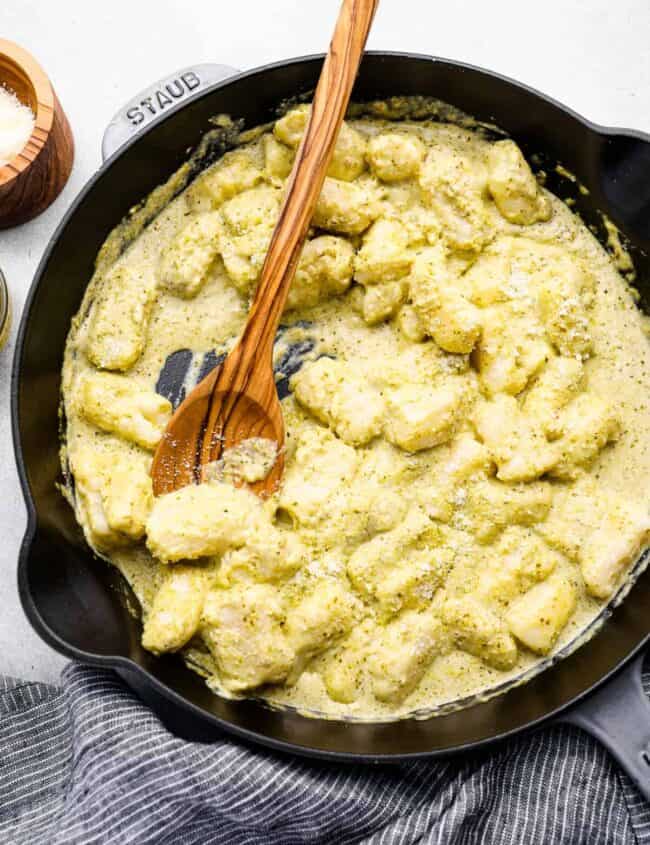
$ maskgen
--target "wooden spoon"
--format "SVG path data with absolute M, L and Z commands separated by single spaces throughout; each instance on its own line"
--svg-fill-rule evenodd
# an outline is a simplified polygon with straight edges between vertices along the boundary
M 347 108 L 368 34 L 379 0 L 344 0 L 314 97 L 310 117 L 290 177 L 286 194 L 268 250 L 247 322 L 239 340 L 224 362 L 201 381 L 177 409 L 169 423 L 153 459 L 152 476 L 154 495 L 161 495 L 204 479 L 206 465 L 220 458 L 224 450 L 250 438 L 266 438 L 278 444 L 277 458 L 267 477 L 249 486 L 260 495 L 267 495 L 277 488 L 284 468 L 284 423 L 272 366 L 273 343 L 316 203 L 332 156 L 337 136 Z

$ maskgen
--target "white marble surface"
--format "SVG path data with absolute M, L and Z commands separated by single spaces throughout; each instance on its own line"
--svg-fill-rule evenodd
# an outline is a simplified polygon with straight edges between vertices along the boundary
M 33 634 L 20 609 L 15 580 L 16 558 L 24 527 L 24 510 L 15 470 L 9 420 L 10 365 L 16 325 L 34 270 L 54 227 L 78 191 L 100 163 L 100 144 L 104 127 L 116 109 L 145 85 L 184 65 L 205 61 L 216 61 L 244 69 L 275 60 L 325 49 L 339 0 L 249 0 L 188 3 L 184 0 L 113 0 L 109 4 L 83 0 L 2 0 L 0 7 L 0 36 L 15 40 L 34 53 L 48 71 L 72 124 L 77 146 L 75 166 L 69 184 L 57 202 L 38 219 L 15 230 L 0 233 L 0 265 L 8 279 L 14 311 L 14 326 L 9 344 L 0 354 L 0 534 L 0 672 L 28 678 L 55 680 L 64 661 Z M 455 0 L 451 3 L 436 3 L 429 0 L 383 0 L 368 44 L 371 48 L 415 51 L 444 56 L 491 68 L 545 91 L 597 122 L 650 130 L 650 3 L 646 0 L 549 0 L 535 5 L 513 0 Z

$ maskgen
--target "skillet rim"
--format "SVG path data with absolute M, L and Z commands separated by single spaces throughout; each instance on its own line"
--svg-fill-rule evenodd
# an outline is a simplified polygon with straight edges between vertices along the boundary
M 199 706 L 161 681 L 133 659 L 118 655 L 102 655 L 80 649 L 61 638 L 46 623 L 33 600 L 28 579 L 28 560 L 37 527 L 38 517 L 27 475 L 21 440 L 19 412 L 19 388 L 22 375 L 26 336 L 35 297 L 43 282 L 49 260 L 64 230 L 99 180 L 114 162 L 161 124 L 188 106 L 237 81 L 273 70 L 323 60 L 324 53 L 299 56 L 266 64 L 234 74 L 209 86 L 153 119 L 142 131 L 136 133 L 105 160 L 79 191 L 55 228 L 39 262 L 25 299 L 16 338 L 12 364 L 10 390 L 12 439 L 20 484 L 27 515 L 27 523 L 19 551 L 17 572 L 19 593 L 23 609 L 32 626 L 42 639 L 60 653 L 84 663 L 135 675 L 159 695 L 195 718 L 253 745 L 260 745 L 278 751 L 330 762 L 398 763 L 444 757 L 485 748 L 541 727 L 577 705 L 624 671 L 650 639 L 650 631 L 610 670 L 585 689 L 562 704 L 523 724 L 489 736 L 449 747 L 401 753 L 366 753 L 335 751 L 310 747 L 274 738 L 263 733 L 239 726 Z M 456 70 L 474 72 L 512 86 L 554 107 L 595 135 L 604 138 L 625 136 L 650 143 L 650 135 L 639 130 L 610 127 L 590 121 L 579 113 L 534 88 L 505 75 L 477 66 L 441 57 L 412 52 L 373 50 L 364 55 L 376 58 L 403 59 L 447 65 Z

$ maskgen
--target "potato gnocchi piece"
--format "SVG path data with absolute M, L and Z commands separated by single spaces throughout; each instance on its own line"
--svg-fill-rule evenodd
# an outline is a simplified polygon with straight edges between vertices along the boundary
M 387 132 L 378 134 L 369 140 L 367 148 L 366 157 L 375 176 L 382 181 L 389 183 L 397 182 L 417 177 L 426 153 L 425 146 L 417 136 Z
M 480 602 L 471 596 L 465 596 L 461 598 L 447 598 L 442 606 L 441 613 L 443 622 L 451 631 L 457 646 L 461 649 L 481 659 L 489 665 L 501 670 L 513 668 L 518 656 L 517 647 L 504 622 Z
M 406 229 L 409 239 L 409 245 L 415 250 L 438 243 L 442 239 L 443 235 L 440 219 L 433 210 L 420 205 L 413 207 L 409 205 L 415 193 L 415 188 L 408 184 L 384 186 L 384 203 L 394 201 L 393 212 L 397 211 L 399 219 Z M 470 253 L 460 253 L 456 255 L 466 257 L 471 264 Z
M 276 588 L 263 584 L 243 584 L 226 590 L 214 589 L 207 594 L 202 615 L 202 635 L 217 664 L 220 684 L 231 692 L 240 693 L 267 683 L 279 683 L 285 680 L 294 664 L 295 654 L 284 633 L 285 610 L 280 593 Z
M 103 279 L 100 291 L 90 313 L 86 337 L 85 352 L 90 362 L 100 369 L 126 371 L 140 358 L 145 346 L 150 316 L 157 290 L 155 274 L 121 262 L 109 269 Z
M 620 500 L 616 501 L 613 497 L 608 497 L 607 510 L 601 513 L 600 521 L 586 539 L 579 553 L 582 575 L 589 593 L 596 598 L 605 599 L 611 596 L 619 582 L 623 573 L 640 555 L 650 542 L 650 516 L 639 508 L 635 508 Z
M 218 575 L 219 585 L 226 587 L 239 581 L 246 580 L 275 583 L 284 581 L 294 575 L 307 561 L 307 551 L 301 542 L 293 535 L 279 531 L 270 525 L 264 527 L 263 536 L 254 536 L 242 547 L 225 551 L 221 560 Z
M 420 250 L 415 257 L 409 281 L 411 299 L 426 333 L 430 335 L 442 349 L 452 353 L 468 353 L 472 351 L 481 333 L 481 313 L 469 300 L 461 278 L 452 278 L 443 247 L 438 245 Z
M 609 598 L 618 584 L 625 569 L 640 555 L 650 540 L 650 516 L 645 508 L 637 507 L 613 493 L 602 494 L 590 476 L 583 476 L 573 484 L 557 493 L 547 520 L 535 528 L 548 543 L 579 563 L 587 590 L 593 596 L 600 599 Z
M 405 288 L 402 282 L 397 281 L 384 284 L 374 284 L 365 290 L 363 297 L 361 313 L 365 323 L 371 326 L 376 325 L 394 316 L 397 310 L 405 298 Z
M 255 165 L 250 156 L 241 151 L 234 151 L 227 154 L 218 162 L 199 176 L 190 187 L 187 194 L 190 207 L 193 211 L 204 212 L 219 208 L 228 200 L 238 194 L 249 190 L 263 181 L 264 176 L 261 170 Z
M 380 212 L 379 206 L 372 184 L 357 182 L 351 183 L 327 177 L 317 203 L 312 222 L 316 227 L 332 232 L 347 235 L 358 235 L 365 231 Z
M 88 374 L 81 379 L 76 392 L 74 403 L 77 410 L 86 420 L 104 431 L 116 434 L 126 440 L 149 450 L 155 449 L 171 415 L 172 407 L 168 400 L 125 376 L 109 373 L 94 372 Z
M 383 439 L 376 439 L 365 452 L 355 479 L 348 489 L 349 495 L 348 502 L 354 513 L 368 512 L 364 528 L 364 540 L 379 532 L 390 530 L 403 521 L 408 509 L 409 502 L 405 496 L 390 488 L 409 478 L 409 461 L 402 451 L 394 447 Z
M 365 169 L 366 138 L 344 121 L 340 129 L 331 162 L 328 171 L 328 175 L 338 180 L 352 181 L 362 174 Z
M 222 220 L 220 212 L 210 212 L 194 216 L 169 243 L 162 252 L 159 265 L 159 274 L 161 285 L 171 293 L 189 299 L 197 295 L 205 283 L 209 270 L 220 250 L 219 238 L 222 231 Z
M 531 295 L 531 283 L 530 269 L 525 266 L 517 266 L 516 257 L 522 251 L 518 242 L 526 239 L 499 236 L 482 251 L 464 274 L 463 278 L 471 303 L 483 308 L 517 299 L 525 299 Z
M 451 452 L 443 470 L 443 476 L 452 480 L 457 484 L 461 484 L 478 475 L 488 474 L 493 470 L 492 461 L 489 450 L 469 432 L 463 432 L 453 441 Z
M 592 353 L 592 342 L 589 315 L 576 278 L 569 274 L 549 273 L 540 282 L 538 298 L 540 314 L 551 342 L 562 355 L 586 358 Z
M 102 496 L 102 503 L 109 528 L 133 540 L 139 540 L 144 536 L 147 517 L 153 504 L 153 497 L 148 458 L 139 460 L 135 457 L 129 457 L 128 463 L 123 460 L 112 460 L 111 467 L 107 472 L 110 476 L 105 493 Z
M 295 277 L 289 292 L 287 303 L 287 309 L 310 307 L 331 296 L 340 295 L 348 289 L 352 279 L 354 250 L 351 244 L 343 238 L 327 235 L 323 235 L 307 241 L 302 252 Z
M 248 294 L 257 282 L 266 254 L 274 226 L 278 216 L 280 205 L 280 191 L 271 186 L 265 185 L 253 188 L 235 196 L 224 204 L 221 209 L 225 226 L 220 239 L 221 255 L 227 272 L 234 285 L 241 293 Z
M 609 403 L 592 393 L 582 393 L 565 408 L 558 421 L 558 431 L 562 434 L 557 443 L 560 456 L 551 470 L 551 475 L 564 479 L 575 479 L 582 468 L 587 467 L 607 444 L 616 440 L 621 433 L 621 422 L 615 410 Z
M 484 308 L 482 323 L 482 333 L 474 354 L 474 359 L 479 372 L 481 383 L 489 395 L 500 393 L 519 394 L 552 356 L 553 352 L 546 339 L 544 330 L 531 311 L 510 303 Z
M 292 148 L 296 149 L 299 145 L 305 130 L 309 117 L 311 107 L 307 104 L 302 104 L 290 110 L 274 124 L 273 131 L 274 136 L 284 144 Z
M 371 597 L 376 587 L 386 570 L 399 562 L 407 549 L 415 546 L 421 538 L 433 539 L 436 530 L 426 513 L 418 506 L 413 506 L 409 510 L 404 519 L 391 530 L 381 533 L 359 546 L 350 557 L 347 566 L 347 574 L 355 588 L 363 595 Z
M 558 447 L 548 441 L 537 421 L 524 414 L 514 396 L 499 394 L 492 399 L 477 406 L 473 420 L 480 438 L 487 447 L 493 460 L 497 466 L 497 479 L 508 482 L 531 481 L 554 469 L 559 459 Z
M 278 212 L 281 192 L 272 186 L 262 185 L 239 194 L 224 204 L 221 210 L 227 228 L 233 236 L 243 236 L 248 234 L 257 227 L 269 223 L 269 217 Z M 269 224 L 274 226 L 274 220 Z
M 357 178 L 365 168 L 365 160 L 366 142 L 363 136 L 344 121 L 341 126 L 328 171 L 330 177 L 341 180 L 351 181 Z M 290 111 L 276 123 L 273 130 L 276 137 L 285 144 L 293 148 L 297 148 L 305 131 L 309 117 L 311 106 L 307 105 L 302 105 Z
M 557 356 L 551 359 L 527 392 L 523 405 L 523 411 L 529 418 L 534 420 L 551 440 L 561 436 L 560 412 L 584 387 L 584 367 L 580 359 Z
M 283 144 L 277 141 L 273 135 L 263 135 L 263 145 L 265 160 L 265 169 L 270 177 L 281 181 L 287 178 L 292 169 L 294 157 L 294 151 Z
M 488 188 L 501 215 L 512 223 L 528 226 L 539 221 L 549 220 L 552 211 L 550 202 L 538 184 L 530 168 L 517 144 L 507 139 L 492 144 L 488 156 Z
M 311 659 L 328 648 L 347 634 L 361 615 L 363 607 L 359 601 L 335 579 L 321 579 L 314 590 L 306 595 L 287 615 L 285 630 L 288 642 L 298 658 L 292 677 L 296 678 Z
M 384 388 L 397 389 L 404 386 L 406 382 L 419 385 L 430 385 L 439 377 L 447 377 L 451 374 L 467 374 L 468 391 L 472 384 L 468 361 L 466 357 L 448 355 L 434 342 L 424 342 L 417 344 L 409 345 L 384 361 L 381 370 L 374 375 L 375 382 Z
M 83 514 L 82 523 L 88 526 L 88 541 L 97 549 L 107 549 L 139 540 L 144 536 L 146 520 L 153 503 L 153 496 L 148 456 L 127 451 L 102 451 L 94 445 L 87 445 L 71 450 L 69 456 L 71 468 L 74 475 L 76 504 Z
M 437 386 L 408 384 L 387 393 L 387 417 L 384 429 L 386 438 L 395 445 L 409 452 L 414 452 L 431 448 L 447 441 L 452 437 L 459 423 L 466 406 L 467 390 L 462 380 L 451 378 Z
M 236 488 L 224 482 L 212 482 L 208 484 L 191 485 L 156 498 L 147 523 L 147 545 L 152 554 L 163 563 L 196 559 L 201 557 L 221 554 L 229 549 L 243 546 L 265 519 L 260 500 L 246 488 Z
M 436 472 L 432 484 L 424 486 L 418 492 L 417 500 L 431 518 L 443 523 L 450 523 L 457 508 L 463 507 L 467 501 L 467 483 L 485 478 L 494 471 L 494 465 L 487 449 L 468 432 L 463 432 L 449 444 L 450 450 L 447 457 Z
M 379 618 L 384 621 L 389 619 L 404 609 L 425 609 L 430 605 L 436 591 L 441 584 L 445 575 L 451 568 L 453 562 L 454 554 L 451 549 L 439 548 L 415 548 L 405 551 L 401 561 L 388 569 L 378 581 L 373 592 L 378 606 Z
M 439 146 L 430 151 L 420 171 L 419 182 L 424 201 L 438 216 L 443 234 L 452 247 L 462 250 L 480 251 L 488 239 L 488 229 L 487 208 L 483 198 L 486 177 L 481 171 L 481 164 L 477 161 L 470 161 L 451 148 Z
M 394 704 L 400 703 L 415 690 L 435 656 L 445 650 L 447 643 L 443 626 L 438 618 L 430 612 L 407 611 L 385 627 L 372 649 L 367 663 L 373 692 L 378 700 Z
M 356 450 L 339 440 L 326 429 L 319 428 L 302 431 L 293 458 L 287 462 L 283 483 L 278 494 L 278 510 L 289 515 L 294 522 L 300 525 L 314 526 L 331 517 L 341 518 L 338 512 L 334 513 L 338 494 L 350 485 L 358 468 L 360 458 Z
M 363 596 L 376 602 L 381 618 L 387 619 L 404 608 L 424 608 L 429 604 L 445 573 L 451 565 L 451 552 L 440 547 L 439 532 L 420 507 L 414 506 L 409 511 L 403 521 L 391 530 L 377 535 L 357 548 L 348 561 L 347 572 L 352 583 Z
M 579 558 L 580 550 L 588 534 L 599 522 L 602 505 L 599 500 L 595 483 L 590 476 L 582 476 L 574 484 L 558 487 L 555 491 L 551 508 L 545 521 L 536 526 L 536 530 L 550 546 L 560 551 L 576 562 Z
M 426 338 L 427 334 L 425 326 L 416 308 L 412 305 L 404 305 L 399 310 L 397 317 L 397 325 L 404 337 L 413 343 L 420 343 Z
M 146 649 L 156 654 L 176 651 L 186 645 L 198 630 L 204 603 L 208 588 L 208 575 L 201 568 L 190 566 L 177 566 L 170 569 L 164 581 L 155 594 L 151 607 L 146 616 L 143 629 L 142 644 Z
M 528 312 L 540 319 L 539 299 L 546 289 L 553 290 L 558 284 L 562 291 L 555 297 L 560 304 L 563 295 L 577 297 L 584 307 L 590 307 L 593 300 L 594 286 L 593 278 L 576 258 L 564 248 L 524 237 L 499 236 L 487 246 L 463 276 L 470 293 L 470 299 L 476 305 L 484 308 L 505 303 L 513 309 L 524 313 Z M 570 351 L 567 357 L 575 357 Z
M 514 527 L 505 530 L 495 547 L 486 553 L 486 565 L 481 567 L 479 578 L 479 593 L 491 601 L 507 604 L 537 583 L 547 578 L 556 568 L 562 559 L 561 555 L 548 546 L 530 529 Z
M 511 633 L 526 647 L 537 654 L 547 654 L 555 644 L 561 632 L 575 609 L 577 598 L 574 586 L 567 578 L 557 575 L 535 586 L 511 604 L 506 614 L 506 620 Z
M 369 485 L 365 492 L 362 485 L 362 492 L 358 502 L 357 509 L 363 504 L 367 509 L 367 520 L 363 529 L 366 537 L 394 528 L 403 518 L 408 508 L 408 502 L 400 494 L 385 490 L 380 481 Z M 354 507 L 354 495 L 351 499 Z
M 483 478 L 493 473 L 494 466 L 488 449 L 468 432 L 463 432 L 451 442 L 448 456 L 442 465 L 433 484 L 424 488 L 417 499 L 430 517 L 444 523 L 449 523 L 453 517 L 455 509 L 465 503 L 467 498 L 467 481 Z
M 343 703 L 350 703 L 357 699 L 363 682 L 368 649 L 374 637 L 378 634 L 380 630 L 372 620 L 366 619 L 355 627 L 333 652 L 322 673 L 323 678 L 328 695 L 335 701 Z
M 541 481 L 515 484 L 508 484 L 488 479 L 484 481 L 479 481 L 468 490 L 464 512 L 461 516 L 461 527 L 465 528 L 467 523 L 480 542 L 485 543 L 489 542 L 506 527 L 512 525 L 532 525 L 543 521 L 550 510 L 553 494 L 551 483 Z
M 305 364 L 291 380 L 295 398 L 317 418 L 331 427 L 342 440 L 351 445 L 364 445 L 381 433 L 384 414 L 384 404 L 379 394 L 373 387 L 366 385 L 349 370 L 349 364 L 326 357 Z
M 373 223 L 364 236 L 361 248 L 355 257 L 354 270 L 354 277 L 357 282 L 364 285 L 370 285 L 392 281 L 401 278 L 409 272 L 412 258 L 408 249 L 409 240 L 407 230 L 398 220 L 382 218 Z

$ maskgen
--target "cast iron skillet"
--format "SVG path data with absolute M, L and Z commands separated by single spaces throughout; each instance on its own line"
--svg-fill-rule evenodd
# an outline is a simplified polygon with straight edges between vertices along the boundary
M 40 264 L 22 317 L 13 368 L 12 395 L 13 432 L 18 466 L 28 512 L 28 526 L 20 554 L 18 578 L 24 610 L 41 638 L 70 658 L 116 670 L 160 716 L 170 729 L 183 737 L 209 739 L 221 730 L 272 748 L 331 760 L 386 762 L 452 753 L 482 746 L 554 719 L 581 725 L 603 741 L 650 798 L 650 705 L 640 689 L 641 651 L 650 633 L 650 572 L 642 572 L 627 599 L 612 609 L 600 633 L 575 653 L 557 662 L 526 684 L 490 700 L 431 719 L 369 724 L 313 719 L 251 701 L 230 701 L 211 695 L 203 682 L 175 656 L 155 658 L 140 647 L 140 626 L 125 607 L 123 585 L 115 570 L 92 557 L 69 507 L 59 492 L 59 389 L 64 344 L 71 318 L 79 307 L 97 252 L 108 233 L 132 206 L 175 171 L 205 131 L 213 114 L 229 113 L 251 127 L 271 119 L 280 101 L 314 88 L 323 58 L 308 56 L 240 74 L 219 66 L 192 67 L 158 84 L 132 101 L 113 121 L 104 140 L 105 163 L 73 203 L 51 241 Z M 506 130 L 548 173 L 548 186 L 562 196 L 572 196 L 585 220 L 604 236 L 599 210 L 606 212 L 626 235 L 636 264 L 642 301 L 650 301 L 650 140 L 637 132 L 599 128 L 551 100 L 515 82 L 477 68 L 423 56 L 371 52 L 365 57 L 353 98 L 357 101 L 400 94 L 433 95 Z M 559 160 L 590 192 L 580 192 L 572 180 L 559 177 L 552 168 Z

